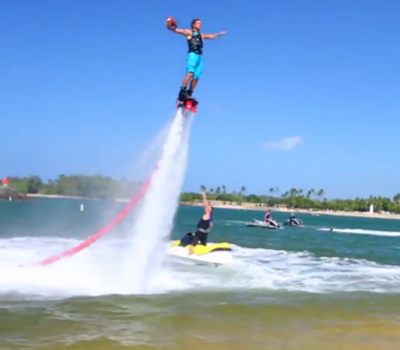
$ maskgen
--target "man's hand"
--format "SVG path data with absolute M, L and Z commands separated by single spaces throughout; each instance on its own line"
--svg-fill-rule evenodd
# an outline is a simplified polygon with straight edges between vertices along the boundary
M 203 203 L 205 211 L 207 214 L 209 211 L 209 205 L 207 201 L 206 194 L 206 193 L 204 190 L 202 191 L 201 192 L 203 199 Z
M 184 36 L 188 37 L 192 35 L 191 31 L 187 29 L 183 29 L 173 28 L 167 27 L 167 29 L 175 33 L 184 35 Z

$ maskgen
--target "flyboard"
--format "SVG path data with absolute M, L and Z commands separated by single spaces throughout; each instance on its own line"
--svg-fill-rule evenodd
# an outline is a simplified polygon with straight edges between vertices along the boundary
M 198 102 L 196 99 L 189 97 L 191 98 L 181 99 L 177 99 L 176 103 L 178 111 L 180 109 L 182 109 L 182 113 L 185 117 L 187 116 L 189 112 L 196 113 L 197 113 L 197 108 Z
M 189 254 L 189 244 L 192 238 L 193 233 L 187 233 L 181 240 L 177 240 L 172 242 L 169 246 L 167 252 L 168 254 L 181 260 L 190 261 L 207 265 L 213 265 L 215 266 L 229 264 L 233 263 L 233 258 L 231 253 L 232 249 L 229 243 L 225 242 L 219 243 L 209 243 L 206 245 L 197 245 L 194 247 L 193 254 Z

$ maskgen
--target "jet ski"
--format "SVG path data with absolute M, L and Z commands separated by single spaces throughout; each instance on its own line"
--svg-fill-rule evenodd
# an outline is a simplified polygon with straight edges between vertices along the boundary
M 251 227 L 257 227 L 271 229 L 276 229 L 280 228 L 280 227 L 279 223 L 274 220 L 270 219 L 269 220 L 268 222 L 260 220 L 253 219 L 253 221 L 249 223 L 246 224 L 246 226 Z
M 189 255 L 189 247 L 193 234 L 194 233 L 188 233 L 180 240 L 173 241 L 170 245 L 167 253 L 176 257 L 198 261 L 203 263 L 216 265 L 232 263 L 233 259 L 231 253 L 232 249 L 229 243 L 225 242 L 219 243 L 209 243 L 205 246 L 199 244 L 194 247 L 193 254 Z
M 301 220 L 297 218 L 293 219 L 288 219 L 285 223 L 284 221 L 284 225 L 288 226 L 299 227 L 304 227 L 304 225 L 302 221 L 303 220 Z

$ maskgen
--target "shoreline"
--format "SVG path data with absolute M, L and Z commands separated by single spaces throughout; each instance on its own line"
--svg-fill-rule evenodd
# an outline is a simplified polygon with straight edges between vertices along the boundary
M 274 207 L 270 207 L 266 206 L 262 207 L 253 207 L 238 205 L 230 205 L 226 204 L 212 203 L 214 208 L 236 210 L 245 210 L 265 212 L 267 209 L 271 209 L 271 212 L 291 213 L 306 214 L 317 216 L 326 215 L 330 216 L 349 217 L 363 218 L 380 219 L 400 220 L 400 214 L 386 213 L 355 212 L 345 211 L 328 211 L 308 209 L 293 209 Z M 188 206 L 197 206 L 201 207 L 204 204 L 193 202 L 181 202 L 181 205 Z
M 85 197 L 79 196 L 59 195 L 56 194 L 27 194 L 27 197 L 34 198 L 41 198 L 58 199 L 62 199 L 89 200 L 107 200 L 100 198 Z M 131 199 L 119 198 L 113 198 L 111 199 L 106 199 L 110 200 L 120 202 L 129 202 L 130 200 Z
M 306 214 L 318 216 L 323 215 L 347 217 L 369 218 L 376 219 L 383 219 L 400 220 L 400 214 L 386 213 L 355 212 L 345 211 L 328 211 L 308 209 L 292 209 L 276 207 L 272 207 L 262 206 L 264 207 L 251 206 L 235 205 L 212 202 L 213 207 L 221 209 L 238 210 L 247 210 L 263 212 L 270 208 L 272 212 L 290 213 L 293 212 L 301 214 Z M 28 197 L 35 198 L 71 199 L 92 200 L 103 200 L 98 198 L 91 198 L 78 196 L 58 195 L 54 194 L 50 195 L 44 194 L 27 194 Z M 183 206 L 193 206 L 200 207 L 204 204 L 196 202 L 179 202 Z M 110 199 L 117 202 L 129 202 L 131 199 L 121 198 Z

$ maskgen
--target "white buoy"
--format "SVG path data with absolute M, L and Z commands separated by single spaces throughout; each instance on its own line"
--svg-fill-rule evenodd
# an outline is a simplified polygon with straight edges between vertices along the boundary
M 12 197 L 9 197 L 9 201 L 12 201 Z
M 81 204 L 80 206 L 80 210 L 81 212 L 84 211 L 84 204 Z

